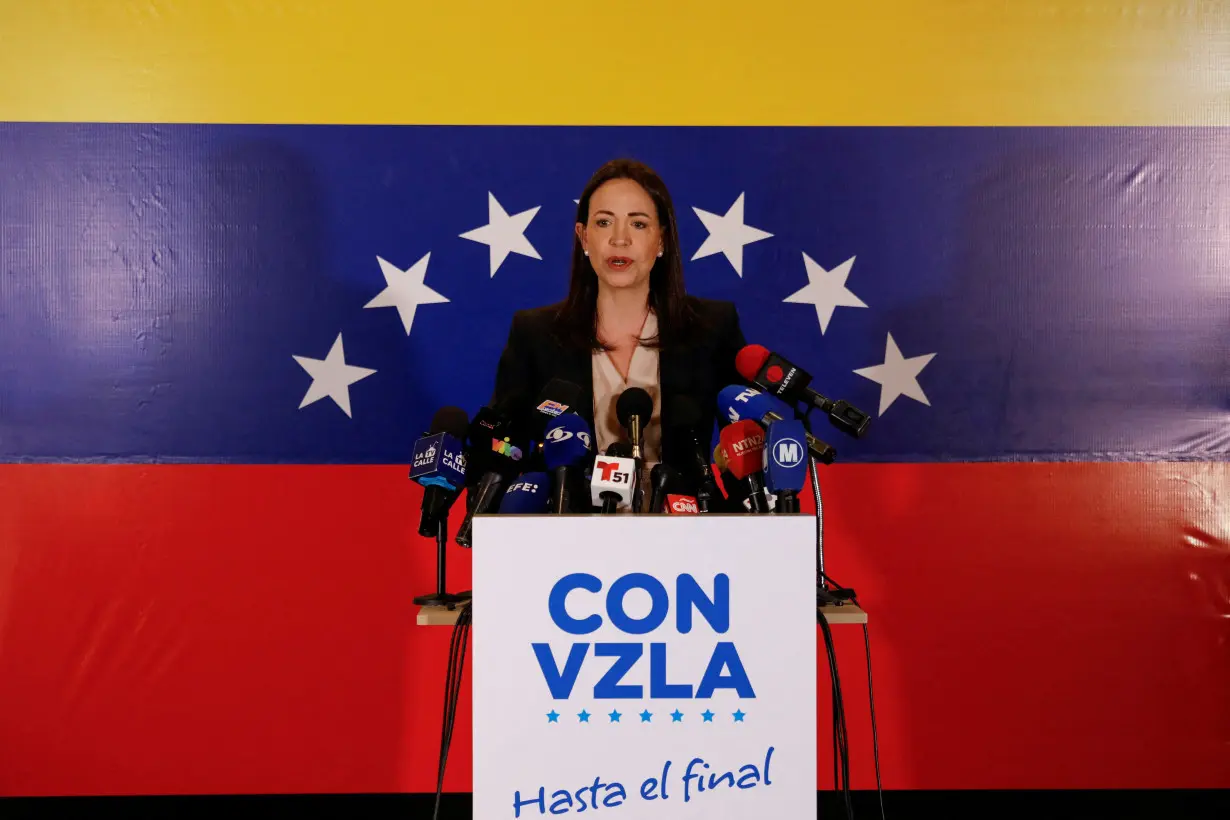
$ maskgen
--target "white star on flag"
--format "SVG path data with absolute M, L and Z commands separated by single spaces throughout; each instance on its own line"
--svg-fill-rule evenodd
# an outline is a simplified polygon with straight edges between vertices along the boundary
M 375 370 L 346 364 L 342 335 L 340 332 L 324 360 L 295 355 L 294 359 L 313 379 L 299 407 L 301 409 L 327 396 L 332 399 L 348 417 L 352 416 L 348 389 L 350 385 L 376 372 Z
M 406 335 L 410 334 L 417 307 L 427 304 L 448 303 L 448 299 L 425 285 L 424 282 L 431 252 L 428 252 L 408 270 L 403 271 L 396 266 L 377 256 L 378 261 L 386 282 L 386 287 L 363 307 L 366 308 L 395 307 L 399 313 Z
M 489 191 L 489 223 L 461 234 L 460 237 L 488 245 L 490 249 L 490 276 L 493 277 L 510 252 L 541 260 L 540 255 L 525 236 L 524 231 L 542 206 L 537 206 L 510 216 L 496 199 Z
M 918 382 L 917 378 L 922 369 L 935 357 L 935 353 L 904 358 L 890 332 L 887 336 L 885 359 L 883 364 L 857 369 L 852 372 L 881 385 L 879 413 L 881 417 L 898 396 L 905 395 L 929 406 L 929 401 Z
M 742 278 L 743 246 L 773 236 L 773 234 L 744 224 L 744 194 L 741 193 L 725 214 L 721 216 L 693 207 L 694 211 L 710 233 L 691 259 L 694 260 L 722 252 L 734 268 L 737 274 Z
M 783 301 L 789 303 L 810 304 L 814 306 L 819 322 L 822 335 L 825 333 L 834 311 L 839 306 L 864 308 L 869 307 L 846 287 L 846 282 L 855 260 L 854 256 L 828 272 L 804 252 L 803 257 L 809 281 L 808 285 L 786 297 Z

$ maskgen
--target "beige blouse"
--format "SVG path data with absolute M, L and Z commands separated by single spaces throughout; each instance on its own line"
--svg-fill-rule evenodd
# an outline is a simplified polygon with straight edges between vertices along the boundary
M 595 351 L 592 357 L 592 379 L 593 385 L 596 452 L 605 453 L 609 444 L 628 438 L 619 421 L 616 411 L 617 400 L 623 391 L 634 386 L 645 390 L 653 401 L 653 413 L 649 423 L 642 432 L 643 450 L 643 470 L 640 480 L 646 507 L 650 496 L 648 480 L 650 471 L 661 459 L 661 394 L 659 382 L 659 351 L 638 345 L 633 352 L 627 380 L 623 379 L 606 351 Z M 650 310 L 640 336 L 651 338 L 657 331 L 656 315 Z

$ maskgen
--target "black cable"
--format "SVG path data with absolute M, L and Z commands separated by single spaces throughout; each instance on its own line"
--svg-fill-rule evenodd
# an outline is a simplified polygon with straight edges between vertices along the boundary
M 471 622 L 471 604 L 468 600 L 459 610 L 451 638 L 445 686 L 445 697 L 438 770 L 436 798 L 432 818 L 438 820 L 448 753 L 455 721 L 462 676 Z
M 878 745 L 878 739 L 874 703 L 874 697 L 872 681 L 872 669 L 868 624 L 863 622 L 863 630 L 866 652 L 869 700 L 872 730 L 876 780 L 882 820 L 886 818 L 884 806 Z
M 818 608 L 818 620 L 824 633 L 833 686 L 834 724 L 834 788 L 839 788 L 839 771 L 844 779 L 844 792 L 848 817 L 853 817 L 849 783 L 849 754 L 844 707 L 831 633 L 826 619 Z M 861 610 L 855 590 L 840 583 L 824 572 L 823 551 L 824 528 L 822 500 L 815 457 L 809 454 L 809 467 L 816 510 L 817 568 L 817 598 L 827 601 L 848 600 Z M 868 690 L 873 742 L 873 751 L 877 788 L 882 820 L 886 819 L 878 743 L 878 732 L 875 715 L 871 657 L 868 625 L 864 620 L 863 627 L 868 675 Z M 803 422 L 805 430 L 810 434 L 811 428 L 808 412 L 799 413 L 796 406 L 796 415 Z
M 817 620 L 824 636 L 832 683 L 834 718 L 833 722 L 836 751 L 835 759 L 840 761 L 837 769 L 840 773 L 840 785 L 835 784 L 835 788 L 840 788 L 845 803 L 847 819 L 853 820 L 854 815 L 852 797 L 850 789 L 848 731 L 845 716 L 845 707 L 837 664 L 835 647 L 830 626 L 823 614 L 818 612 Z

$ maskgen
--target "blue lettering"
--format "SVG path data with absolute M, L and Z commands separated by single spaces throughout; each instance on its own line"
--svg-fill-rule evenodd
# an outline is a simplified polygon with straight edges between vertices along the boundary
M 595 656 L 614 657 L 618 658 L 603 677 L 594 686 L 594 697 L 598 699 L 642 698 L 642 687 L 638 685 L 617 685 L 642 655 L 644 646 L 640 644 L 610 643 L 597 643 L 595 647 Z
M 622 804 L 626 798 L 626 793 L 624 787 L 619 783 L 614 783 L 606 786 L 608 793 L 604 798 L 602 805 L 605 807 L 616 807 Z M 614 790 L 613 794 L 610 790 Z
M 558 627 L 569 634 L 580 635 L 592 633 L 601 626 L 602 620 L 599 615 L 593 614 L 579 620 L 573 618 L 566 612 L 565 601 L 568 594 L 575 589 L 581 589 L 596 593 L 602 589 L 602 583 L 596 576 L 586 573 L 574 573 L 563 577 L 553 586 L 549 598 L 549 611 L 552 619 Z
M 567 699 L 572 691 L 589 647 L 589 643 L 573 643 L 562 672 L 558 669 L 551 646 L 545 643 L 533 643 L 532 646 L 552 697 L 556 699 Z
M 521 814 L 522 807 L 537 804 L 539 809 L 540 814 L 544 814 L 546 810 L 545 807 L 545 787 L 540 787 L 538 791 L 539 796 L 535 799 L 521 800 L 520 790 L 515 791 L 514 804 L 514 809 L 515 813 L 514 817 L 519 818 Z
M 650 666 L 651 680 L 651 698 L 672 699 L 670 698 L 688 699 L 692 698 L 692 686 L 688 684 L 667 684 L 666 679 L 666 671 L 667 659 L 665 643 L 654 643 L 650 644 L 651 652 Z
M 664 621 L 669 608 L 669 598 L 666 590 L 658 579 L 646 573 L 630 573 L 619 578 L 612 584 L 607 597 L 607 612 L 612 624 L 622 631 L 629 634 L 646 634 L 658 628 Z M 629 617 L 623 607 L 623 601 L 627 592 L 636 588 L 647 590 L 652 600 L 651 611 L 644 619 L 636 620 Z
M 739 657 L 737 650 L 732 642 L 718 642 L 703 677 L 696 691 L 696 698 L 703 699 L 712 697 L 714 690 L 718 688 L 734 688 L 742 698 L 756 698 L 755 694 Z M 723 668 L 730 668 L 731 675 L 721 675 Z
M 558 790 L 551 795 L 555 800 L 552 804 L 550 810 L 553 815 L 565 814 L 572 810 L 572 798 L 569 792 L 562 790 Z
M 714 594 L 712 599 L 708 598 L 703 590 L 691 574 L 683 574 L 678 577 L 676 593 L 677 615 L 677 629 L 682 634 L 687 634 L 692 630 L 693 606 L 717 633 L 722 634 L 728 632 L 730 619 L 730 585 L 729 578 L 725 573 L 714 576 Z

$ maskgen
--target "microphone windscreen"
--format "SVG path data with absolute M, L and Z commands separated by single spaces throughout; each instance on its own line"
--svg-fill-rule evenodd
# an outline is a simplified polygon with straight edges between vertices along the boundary
M 760 345 L 750 344 L 742 348 L 736 356 L 735 366 L 740 375 L 748 381 L 754 381 L 756 376 L 770 355 L 770 350 Z
M 728 423 L 746 419 L 761 422 L 767 413 L 772 412 L 784 418 L 793 416 L 793 410 L 775 397 L 753 388 L 736 385 L 729 385 L 720 392 L 718 398 L 719 411 Z
M 610 444 L 605 452 L 607 456 L 622 458 L 632 458 L 632 449 L 630 443 L 623 441 L 617 441 Z
M 576 412 L 582 400 L 583 391 L 579 385 L 564 379 L 552 378 L 539 394 L 536 412 L 548 416 L 558 416 L 569 411 Z
M 730 424 L 722 430 L 720 440 L 727 462 L 727 469 L 738 479 L 742 479 L 763 469 L 763 455 L 765 444 L 764 429 L 757 423 L 747 418 Z
M 638 387 L 630 387 L 622 392 L 616 402 L 616 413 L 621 425 L 626 428 L 630 426 L 630 419 L 634 416 L 638 416 L 642 427 L 647 426 L 653 411 L 653 401 L 647 391 Z
M 544 436 L 543 451 L 544 462 L 549 471 L 562 466 L 573 466 L 587 461 L 592 456 L 592 436 L 588 425 L 584 419 L 574 413 L 567 413 L 549 422 Z
M 469 425 L 469 418 L 465 411 L 457 407 L 451 406 L 446 406 L 440 408 L 433 417 L 429 434 L 446 433 L 463 442 L 467 436 Z
M 550 493 L 550 479 L 544 472 L 531 472 L 523 475 L 508 487 L 501 501 L 499 509 L 499 514 L 538 514 L 547 512 Z

